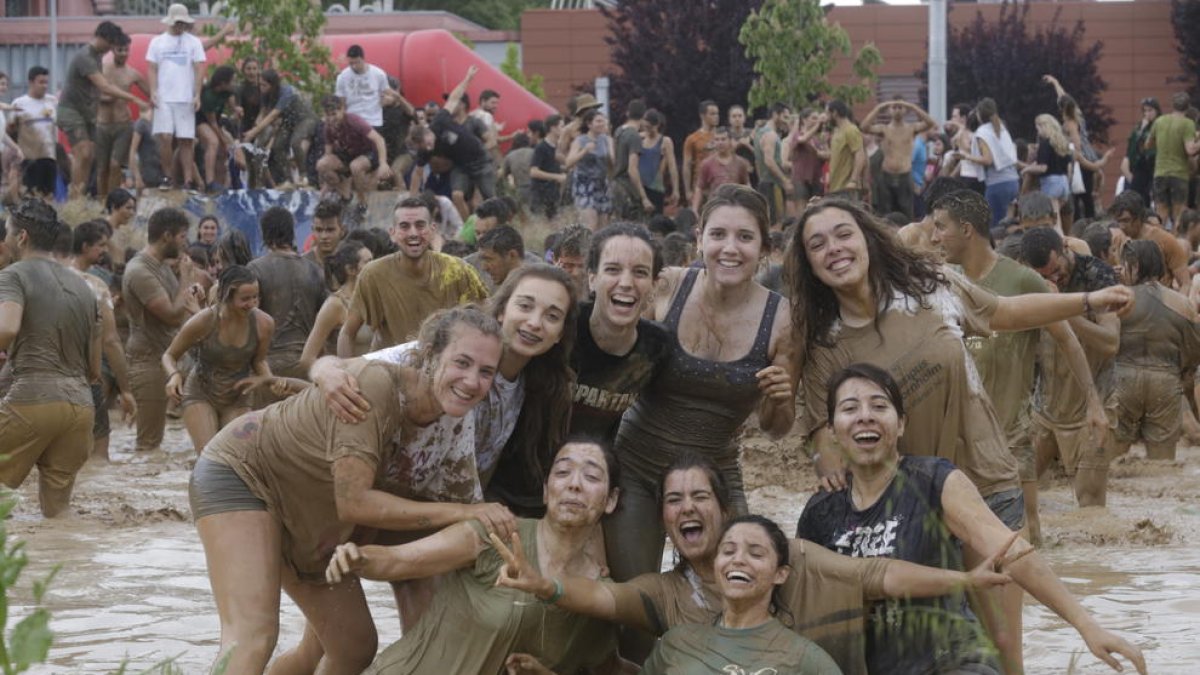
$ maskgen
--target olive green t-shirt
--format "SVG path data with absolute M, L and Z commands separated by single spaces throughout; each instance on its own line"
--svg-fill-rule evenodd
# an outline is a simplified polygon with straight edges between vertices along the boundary
M 15 263 L 0 271 L 0 303 L 11 302 L 22 306 L 20 329 L 9 349 L 9 361 L 12 367 L 13 382 L 5 400 L 15 404 L 37 404 L 62 401 L 81 406 L 92 406 L 92 400 L 88 377 L 90 347 L 93 331 L 98 330 L 98 309 L 93 292 L 74 271 L 48 258 L 32 258 Z
M 75 110 L 85 119 L 94 120 L 97 114 L 97 107 L 100 92 L 90 79 L 91 75 L 101 72 L 102 55 L 97 52 L 92 45 L 88 44 L 76 53 L 68 66 L 65 84 L 59 106 Z
M 143 252 L 128 262 L 122 281 L 123 299 L 129 319 L 129 337 L 127 343 L 127 354 L 132 361 L 157 360 L 165 352 L 177 331 L 177 327 L 171 327 L 161 321 L 147 309 L 147 305 L 157 297 L 164 296 L 171 302 L 179 291 L 179 283 L 174 273 L 167 264 Z
M 845 189 L 847 183 L 858 178 L 853 175 L 854 169 L 854 154 L 864 149 L 862 133 L 856 126 L 850 124 L 835 131 L 831 140 L 830 153 L 830 164 L 828 192 L 832 193 Z
M 1157 118 L 1149 132 L 1154 140 L 1156 155 L 1155 162 L 1154 177 L 1171 177 L 1187 180 L 1189 176 L 1188 156 L 1184 145 L 1196 135 L 1196 125 L 1192 120 L 1181 115 L 1168 114 Z
M 642 675 L 704 675 L 730 673 L 770 673 L 776 675 L 841 675 L 842 671 L 829 655 L 813 642 L 789 630 L 773 617 L 764 624 L 749 629 L 733 629 L 717 625 L 689 624 L 674 627 L 665 634 L 641 669 Z
M 1003 332 L 967 337 L 966 342 L 1010 446 L 1023 438 L 1022 410 L 1028 405 L 1033 390 L 1037 359 L 1037 346 L 1041 330 L 1036 329 L 1017 332 Z M 991 271 L 976 284 L 998 296 L 1005 297 L 1049 291 L 1046 282 L 1031 269 L 1005 256 L 1000 256 Z

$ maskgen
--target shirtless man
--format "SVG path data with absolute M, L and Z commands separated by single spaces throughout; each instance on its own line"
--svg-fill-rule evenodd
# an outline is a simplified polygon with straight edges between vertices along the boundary
M 720 115 L 718 106 L 713 100 L 706 100 L 701 102 L 699 106 L 700 128 L 691 134 L 685 139 L 683 151 L 683 193 L 686 203 L 691 203 L 693 190 L 697 180 L 701 163 L 715 150 L 713 142 L 713 131 L 718 124 Z
M 878 188 L 884 192 L 880 199 L 883 212 L 901 211 L 911 220 L 914 214 L 913 202 L 915 189 L 911 174 L 914 143 L 916 136 L 937 127 L 937 122 L 921 108 L 897 97 L 889 102 L 879 104 L 863 119 L 862 128 L 869 133 L 881 135 L 882 142 L 884 181 Z M 886 109 L 891 118 L 888 124 L 876 124 L 876 118 Z M 920 120 L 916 123 L 906 123 L 904 119 L 908 111 L 914 112 Z
M 102 92 L 98 106 L 95 159 L 99 195 L 107 195 L 110 190 L 119 186 L 122 166 L 128 161 L 133 125 L 128 103 Z M 149 96 L 149 85 L 140 72 L 127 65 L 129 52 L 130 38 L 123 33 L 113 47 L 113 60 L 103 65 L 102 72 L 104 78 L 121 90 L 129 92 L 135 84 L 144 95 Z

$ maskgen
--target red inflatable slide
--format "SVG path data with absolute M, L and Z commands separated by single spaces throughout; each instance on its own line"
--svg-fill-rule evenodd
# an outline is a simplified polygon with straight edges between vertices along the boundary
M 495 116 L 508 133 L 525 128 L 530 120 L 543 118 L 557 111 L 553 107 L 531 94 L 516 82 L 485 61 L 445 30 L 426 30 L 409 33 L 377 33 L 324 36 L 323 41 L 331 50 L 333 63 L 340 69 L 345 68 L 345 53 L 352 44 L 363 46 L 367 62 L 375 65 L 400 81 L 405 98 L 416 107 L 432 100 L 441 102 L 446 94 L 464 77 L 469 66 L 476 65 L 480 70 L 468 90 L 474 107 L 483 89 L 493 89 L 501 95 L 501 104 Z M 129 64 L 140 72 L 146 73 L 145 53 L 154 34 L 132 34 Z M 207 51 L 209 61 L 223 62 L 229 58 L 230 49 L 222 48 Z

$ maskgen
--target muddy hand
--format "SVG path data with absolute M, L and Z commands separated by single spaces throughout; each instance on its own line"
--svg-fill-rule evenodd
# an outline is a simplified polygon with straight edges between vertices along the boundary
M 1119 654 L 1128 659 L 1140 675 L 1146 675 L 1147 669 L 1144 656 L 1139 648 L 1131 644 L 1122 638 L 1094 624 L 1091 628 L 1081 632 L 1082 636 L 1092 653 L 1118 672 L 1124 672 L 1124 668 L 1113 654 Z
M 122 419 L 125 424 L 132 425 L 136 417 L 137 407 L 136 401 L 131 392 L 120 392 L 118 396 L 118 401 L 122 411 Z
M 328 583 L 333 584 L 341 583 L 344 578 L 361 570 L 367 564 L 367 558 L 354 543 L 349 542 L 338 546 L 330 560 L 326 572 L 326 579 Z
M 536 569 L 529 563 L 524 554 L 519 534 L 514 532 L 511 538 L 511 549 L 505 544 L 501 538 L 494 534 L 488 535 L 491 543 L 504 562 L 495 582 L 495 586 L 511 588 L 532 594 L 536 594 L 544 579 Z
M 1097 291 L 1091 292 L 1089 297 L 1090 305 L 1100 312 L 1114 312 L 1121 317 L 1127 316 L 1132 310 L 1134 305 L 1134 295 L 1130 288 L 1123 286 L 1113 286 Z
M 356 378 L 339 367 L 314 378 L 314 382 L 323 393 L 327 405 L 342 423 L 351 424 L 365 420 L 371 404 L 361 395 Z
M 272 376 L 253 375 L 239 380 L 234 385 L 235 389 L 242 394 L 246 394 L 265 387 L 273 386 L 276 378 Z
M 756 373 L 759 388 L 765 397 L 778 401 L 788 401 L 792 396 L 790 375 L 784 367 L 772 365 L 765 368 Z
M 507 507 L 498 503 L 485 503 L 468 505 L 464 520 L 476 519 L 481 522 L 488 533 L 498 535 L 503 539 L 507 538 L 514 534 L 516 527 L 515 517 Z
M 985 589 L 1006 584 L 1011 581 L 1011 577 L 1002 569 L 1005 564 L 1005 556 L 1020 535 L 1015 531 L 1000 548 L 967 573 L 967 587 L 973 589 Z

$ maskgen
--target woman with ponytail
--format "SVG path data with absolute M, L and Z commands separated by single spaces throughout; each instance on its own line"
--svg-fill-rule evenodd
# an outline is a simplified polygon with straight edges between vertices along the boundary
M 223 268 L 218 278 L 216 302 L 190 318 L 179 331 L 161 359 L 168 376 L 165 393 L 173 400 L 182 404 L 184 423 L 198 453 L 224 425 L 250 410 L 245 395 L 258 380 L 246 379 L 253 375 L 271 377 L 266 357 L 274 330 L 274 320 L 259 308 L 259 282 L 252 271 L 240 264 Z M 180 368 L 180 361 L 189 350 L 194 350 L 194 369 L 187 375 Z

